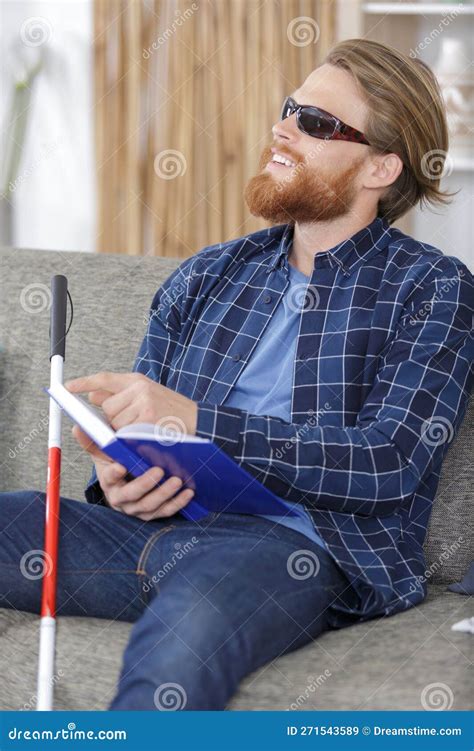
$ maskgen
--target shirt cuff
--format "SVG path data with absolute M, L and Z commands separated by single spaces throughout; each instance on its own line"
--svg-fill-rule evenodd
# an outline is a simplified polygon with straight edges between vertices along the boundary
M 243 428 L 246 412 L 236 408 L 219 406 L 204 402 L 197 402 L 198 410 L 196 433 L 197 436 L 211 440 L 213 442 L 235 460 L 238 461 L 237 457 L 240 456 L 241 437 L 243 433 Z
M 95 470 L 84 491 L 84 494 L 87 502 L 90 503 L 110 507 L 106 500 L 99 482 L 96 478 Z

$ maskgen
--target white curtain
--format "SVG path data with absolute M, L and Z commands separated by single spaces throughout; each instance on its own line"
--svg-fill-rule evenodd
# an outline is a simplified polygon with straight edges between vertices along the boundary
M 39 71 L 32 83 L 24 141 L 16 145 L 22 149 L 21 158 L 8 195 L 13 215 L 13 244 L 17 246 L 67 250 L 94 250 L 96 231 L 95 205 L 96 201 L 93 133 L 92 0 L 69 0 L 62 2 L 22 1 L 0 1 L 2 35 L 1 46 L 2 64 L 0 74 L 2 144 L 6 144 L 11 133 L 11 104 L 16 80 L 21 79 L 23 70 L 41 61 Z

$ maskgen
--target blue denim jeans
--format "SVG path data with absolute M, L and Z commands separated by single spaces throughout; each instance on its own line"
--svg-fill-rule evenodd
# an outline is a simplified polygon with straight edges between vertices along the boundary
M 118 686 L 109 710 L 223 710 L 246 675 L 283 654 L 302 647 L 331 626 L 330 606 L 341 597 L 346 604 L 351 592 L 348 581 L 324 549 L 300 533 L 259 517 L 233 514 L 211 514 L 198 524 L 178 516 L 147 522 L 106 507 L 61 498 L 57 607 L 58 616 L 88 616 L 134 622 L 124 655 Z M 39 613 L 41 596 L 41 554 L 44 536 L 45 494 L 30 490 L 0 494 L 0 606 Z

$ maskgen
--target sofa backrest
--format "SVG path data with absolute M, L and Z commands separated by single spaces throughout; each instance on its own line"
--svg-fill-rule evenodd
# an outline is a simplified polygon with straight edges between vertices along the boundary
M 177 266 L 176 260 L 69 252 L 4 249 L 0 252 L 1 293 L 0 298 L 0 342 L 4 351 L 0 355 L 0 418 L 3 429 L 0 437 L 1 489 L 45 488 L 49 399 L 41 389 L 48 385 L 50 372 L 49 353 L 50 279 L 55 274 L 64 274 L 68 279 L 68 284 L 74 307 L 74 320 L 66 341 L 65 379 L 105 370 L 124 372 L 131 370 L 135 356 L 146 330 L 147 315 L 154 292 Z M 72 423 L 66 417 L 63 421 L 63 464 L 61 491 L 63 495 L 84 500 L 83 489 L 89 477 L 92 465 L 88 455 L 80 449 L 71 433 Z
M 51 276 L 59 273 L 67 275 L 74 306 L 74 321 L 66 343 L 65 379 L 104 370 L 129 372 L 145 332 L 149 308 L 154 293 L 180 262 L 172 259 L 4 248 L 0 250 L 0 367 L 0 490 L 45 489 L 48 427 L 48 399 L 42 388 L 49 383 L 49 293 Z M 427 579 L 433 582 L 446 582 L 460 579 L 472 555 L 474 493 L 472 452 L 473 440 L 473 410 L 472 405 L 457 436 L 450 447 L 445 461 L 425 547 L 427 558 Z M 63 422 L 63 466 L 61 492 L 63 496 L 84 500 L 83 489 L 89 477 L 92 465 L 88 455 L 79 448 L 71 434 L 71 423 L 66 418 Z

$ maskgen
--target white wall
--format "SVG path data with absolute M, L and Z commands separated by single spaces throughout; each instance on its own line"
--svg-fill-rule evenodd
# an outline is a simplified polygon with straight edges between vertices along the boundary
M 417 54 L 432 67 L 439 54 L 442 39 L 447 36 L 463 40 L 467 43 L 466 72 L 474 77 L 474 15 L 447 14 L 450 21 L 447 25 L 442 21 L 446 13 L 430 13 L 422 12 L 416 15 L 401 14 L 389 15 L 386 7 L 382 13 L 368 15 L 363 12 L 364 0 L 336 0 L 336 34 L 338 40 L 366 36 L 394 46 L 408 54 L 412 46 L 416 47 L 428 37 L 432 41 Z M 421 241 L 436 246 L 447 254 L 459 257 L 474 271 L 474 223 L 473 216 L 474 170 L 459 171 L 455 170 L 443 179 L 442 187 L 451 191 L 461 189 L 448 207 L 421 210 L 417 207 L 395 223 L 404 231 Z M 451 0 L 453 10 L 458 7 L 459 1 Z M 474 137 L 471 158 L 474 159 Z M 441 33 L 431 33 L 440 29 Z
M 456 255 L 474 272 L 474 170 L 455 170 L 443 179 L 442 187 L 452 191 L 460 189 L 459 193 L 448 207 L 436 209 L 439 214 L 429 210 L 422 211 L 418 209 L 413 211 L 413 235 L 419 240 L 434 245 L 449 255 Z M 456 16 L 449 24 L 435 42 L 431 43 L 423 50 L 422 59 L 431 66 L 435 64 L 443 37 L 447 36 L 462 40 L 465 44 L 467 53 L 465 62 L 467 75 L 473 78 L 474 70 L 472 63 L 474 49 L 474 16 Z M 424 16 L 420 20 L 419 40 L 430 38 L 430 33 L 439 23 L 439 16 Z M 470 158 L 474 161 L 474 133 Z
M 439 209 L 439 215 L 430 210 L 421 211 L 417 209 L 413 213 L 414 218 L 412 235 L 417 239 L 435 246 L 448 255 L 453 255 L 461 259 L 474 273 L 474 222 L 473 218 L 474 206 L 474 198 L 472 172 L 454 172 L 443 180 L 443 186 L 452 191 L 461 188 L 461 192 L 455 197 L 449 207 Z
M 94 250 L 96 233 L 96 199 L 93 130 L 92 0 L 33 1 L 1 0 L 0 5 L 2 35 L 1 44 L 2 64 L 0 72 L 0 116 L 4 143 L 8 109 L 11 97 L 14 73 L 23 54 L 30 56 L 45 53 L 44 64 L 34 83 L 23 155 L 12 197 L 13 209 L 13 243 L 18 246 L 66 250 Z

